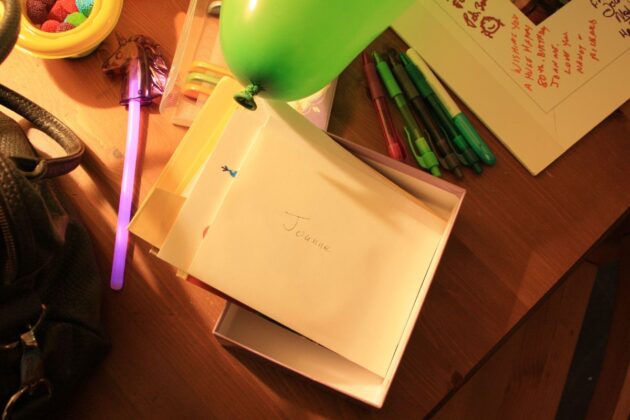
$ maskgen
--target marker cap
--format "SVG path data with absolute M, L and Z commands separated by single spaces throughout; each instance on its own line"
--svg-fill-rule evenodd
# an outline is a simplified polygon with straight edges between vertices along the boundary
M 471 147 L 483 162 L 489 165 L 493 165 L 496 161 L 496 157 L 481 138 L 472 125 L 472 124 L 465 114 L 461 113 L 453 118 L 453 122 Z

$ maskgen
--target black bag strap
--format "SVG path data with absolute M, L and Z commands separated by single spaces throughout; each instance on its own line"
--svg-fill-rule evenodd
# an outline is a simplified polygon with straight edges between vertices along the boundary
M 6 57 L 12 49 L 18 37 L 20 18 L 20 5 L 18 0 L 0 0 L 4 5 L 4 15 L 0 24 L 0 63 L 3 62 Z
M 50 113 L 14 91 L 0 84 L 0 104 L 17 113 L 28 120 L 60 144 L 67 154 L 66 156 L 48 159 L 36 157 L 18 156 L 11 156 L 27 178 L 49 178 L 68 173 L 79 165 L 85 149 L 83 144 L 73 131 Z M 20 5 L 19 0 L 0 0 L 4 5 L 4 11 L 0 25 L 0 63 L 2 63 L 13 47 L 18 37 L 20 17 Z M 11 150 L 11 145 L 6 146 Z M 0 147 L 2 142 L 0 137 Z
M 53 115 L 36 104 L 0 83 L 0 105 L 5 106 L 28 120 L 36 127 L 51 137 L 63 148 L 67 155 L 62 157 L 52 158 L 36 158 L 21 157 L 14 159 L 27 178 L 50 178 L 65 174 L 71 171 L 79 165 L 85 150 L 83 143 L 74 132 Z

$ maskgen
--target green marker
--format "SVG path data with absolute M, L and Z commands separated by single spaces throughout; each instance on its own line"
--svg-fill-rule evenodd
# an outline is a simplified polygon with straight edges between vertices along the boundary
M 424 124 L 425 134 L 428 132 L 427 140 L 430 146 L 438 158 L 438 160 L 443 168 L 453 172 L 458 179 L 462 179 L 463 175 L 459 166 L 464 163 L 464 158 L 456 153 L 451 143 L 439 125 L 431 111 L 405 69 L 395 50 L 391 50 L 388 56 L 390 66 L 395 77 L 407 98 Z
M 373 54 L 378 72 L 390 96 L 394 101 L 402 116 L 405 124 L 405 134 L 411 151 L 419 166 L 430 171 L 432 175 L 439 177 L 441 176 L 438 159 L 429 146 L 413 116 L 404 97 L 403 93 L 397 83 L 386 61 L 384 61 L 376 51 Z
M 419 68 L 426 79 L 428 84 L 440 100 L 444 110 L 473 149 L 486 164 L 492 165 L 497 161 L 495 156 L 479 135 L 470 121 L 453 100 L 444 87 L 420 56 L 414 51 L 410 51 L 411 59 Z
M 440 123 L 447 133 L 448 138 L 452 141 L 463 156 L 465 161 L 464 164 L 472 167 L 475 172 L 479 174 L 483 171 L 482 167 L 479 163 L 479 157 L 471 148 L 463 137 L 457 130 L 454 123 L 444 109 L 439 99 L 436 94 L 428 83 L 423 74 L 405 53 L 401 53 L 400 57 L 403 64 L 410 77 L 417 88 L 432 108 Z

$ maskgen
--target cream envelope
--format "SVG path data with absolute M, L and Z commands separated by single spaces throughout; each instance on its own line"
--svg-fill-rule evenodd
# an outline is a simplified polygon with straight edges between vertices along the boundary
M 446 222 L 421 202 L 353 156 L 284 103 L 267 103 L 269 118 L 248 155 L 187 271 L 216 289 L 381 377 L 385 377 L 420 289 L 420 285 L 436 253 Z
M 331 388 L 376 407 L 382 406 L 392 382 L 430 286 L 437 266 L 451 231 L 464 197 L 463 190 L 438 178 L 362 147 L 336 137 L 338 142 L 374 169 L 406 190 L 431 208 L 433 212 L 446 221 L 437 250 L 425 274 L 417 277 L 417 285 L 419 290 L 408 317 L 405 321 L 401 335 L 386 376 L 380 376 L 319 345 L 255 312 L 229 302 L 215 326 L 214 332 L 225 344 L 241 347 L 269 360 Z M 392 267 L 391 277 L 396 278 L 397 269 Z M 390 307 L 382 306 L 381 311 L 387 311 Z
M 395 30 L 433 69 L 444 80 L 532 174 L 536 175 L 630 97 L 630 85 L 627 81 L 627 70 L 630 66 L 627 21 L 623 11 L 628 5 L 608 5 L 604 2 L 571 1 L 537 26 L 509 0 L 472 1 L 417 0 L 392 26 Z
M 196 180 L 190 182 L 188 198 L 183 205 L 173 225 L 158 252 L 157 256 L 182 271 L 186 271 L 191 262 L 192 258 L 203 238 L 207 227 L 211 224 L 237 176 L 240 168 L 246 160 L 250 148 L 255 142 L 259 132 L 264 125 L 265 119 L 261 112 L 252 112 L 243 108 L 237 108 L 219 136 L 215 147 Z

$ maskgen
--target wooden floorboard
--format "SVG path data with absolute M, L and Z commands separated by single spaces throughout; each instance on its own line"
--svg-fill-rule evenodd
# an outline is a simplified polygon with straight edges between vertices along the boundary
M 546 419 L 554 417 L 570 365 L 588 300 L 595 280 L 597 269 L 594 265 L 585 262 L 580 264 L 565 282 L 513 334 L 472 377 L 434 416 L 438 419 Z
M 619 281 L 617 289 L 614 313 L 603 363 L 600 375 L 587 414 L 587 420 L 612 419 L 628 419 L 630 415 L 630 316 L 630 219 L 627 218 L 625 223 L 616 239 L 619 246 L 619 265 L 618 269 Z

